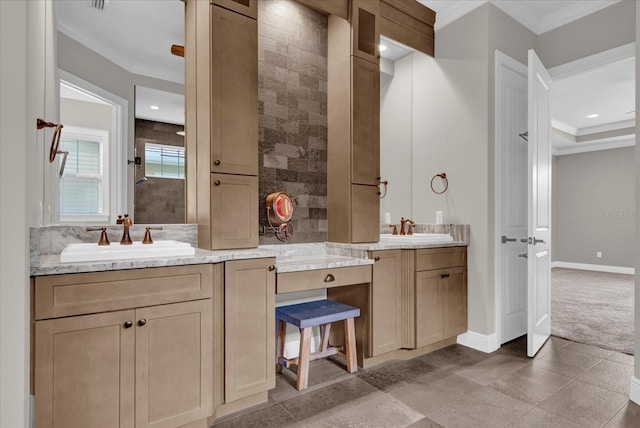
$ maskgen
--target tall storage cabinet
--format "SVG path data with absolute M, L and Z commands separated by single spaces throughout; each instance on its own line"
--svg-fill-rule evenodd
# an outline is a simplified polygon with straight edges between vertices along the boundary
M 329 241 L 358 243 L 363 242 L 377 242 L 379 238 L 379 213 L 380 151 L 379 130 L 380 116 L 379 32 L 379 0 L 351 0 L 350 4 L 349 21 L 333 14 L 329 18 L 328 75 L 328 227 Z M 347 81 L 343 76 L 351 76 Z
M 401 250 L 390 250 L 388 251 L 375 251 L 370 253 L 369 257 L 374 259 L 375 263 L 372 268 L 371 303 L 372 324 L 371 329 L 371 356 L 377 356 L 401 348 L 402 322 Z
M 257 0 L 217 0 L 210 2 L 186 0 L 186 15 L 187 25 L 185 53 L 186 68 L 187 178 L 187 221 L 199 224 L 199 247 L 209 249 L 253 248 L 258 246 L 258 103 Z

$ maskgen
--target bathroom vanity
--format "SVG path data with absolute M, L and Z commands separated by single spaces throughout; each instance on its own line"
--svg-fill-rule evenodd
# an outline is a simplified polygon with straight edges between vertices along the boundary
M 268 391 L 275 387 L 275 301 L 303 291 L 324 290 L 328 298 L 360 308 L 361 315 L 356 320 L 358 364 L 364 368 L 394 359 L 406 359 L 455 343 L 457 335 L 466 331 L 467 302 L 466 263 L 467 233 L 450 243 L 408 243 L 386 242 L 367 244 L 324 243 L 265 246 L 254 249 L 214 251 L 194 250 L 196 255 L 132 260 L 60 263 L 59 255 L 42 253 L 32 259 L 32 392 L 36 398 L 36 427 L 126 426 L 131 427 L 205 427 L 217 418 L 268 401 Z M 343 340 L 343 330 L 337 325 L 332 329 L 331 342 L 340 345 Z

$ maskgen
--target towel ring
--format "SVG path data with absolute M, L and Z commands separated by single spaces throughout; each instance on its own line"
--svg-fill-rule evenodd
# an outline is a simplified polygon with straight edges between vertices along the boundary
M 431 189 L 434 193 L 439 194 L 443 194 L 448 188 L 448 180 L 445 172 L 434 175 L 430 182 Z

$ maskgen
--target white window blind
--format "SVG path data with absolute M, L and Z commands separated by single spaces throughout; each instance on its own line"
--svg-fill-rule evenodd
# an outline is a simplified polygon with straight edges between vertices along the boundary
M 158 177 L 180 179 L 185 179 L 185 174 L 184 164 L 185 160 L 185 151 L 184 147 L 166 145 L 151 143 L 145 143 L 145 176 L 150 177 Z
M 101 216 L 107 214 L 108 208 L 108 181 L 105 177 L 106 163 L 106 132 L 101 130 L 84 130 L 83 134 L 63 133 L 60 144 L 60 150 L 69 152 L 63 176 L 60 182 L 60 212 L 61 220 L 71 220 L 80 216 Z

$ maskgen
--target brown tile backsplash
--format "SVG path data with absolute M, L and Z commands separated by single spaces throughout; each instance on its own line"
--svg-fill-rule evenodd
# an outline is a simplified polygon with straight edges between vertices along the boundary
M 326 241 L 327 167 L 327 43 L 328 24 L 326 16 L 289 0 L 265 0 L 258 3 L 259 145 L 259 175 L 260 225 L 268 226 L 265 210 L 265 198 L 270 192 L 287 191 L 294 200 L 296 209 L 292 223 L 294 234 L 289 242 L 296 243 Z M 260 244 L 279 243 L 271 232 L 260 237 Z

